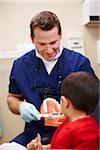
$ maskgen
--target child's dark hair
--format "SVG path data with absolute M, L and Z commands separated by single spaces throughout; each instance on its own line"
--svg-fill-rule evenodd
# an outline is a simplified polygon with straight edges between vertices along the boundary
M 72 103 L 74 107 L 75 108 L 82 111 L 87 112 L 85 113 L 89 114 L 95 109 L 96 105 L 99 100 L 99 81 L 95 76 L 91 75 L 88 73 L 80 71 L 81 72 L 76 72 L 72 73 L 63 80 L 61 87 L 61 95 L 66 96 L 64 97 L 69 98 Z

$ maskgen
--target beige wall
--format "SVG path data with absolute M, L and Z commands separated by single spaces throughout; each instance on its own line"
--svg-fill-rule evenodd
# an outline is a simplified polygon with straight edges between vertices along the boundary
M 12 2 L 4 3 L 0 3 L 0 50 L 7 51 L 12 51 L 16 50 L 16 45 L 20 43 L 27 43 L 31 42 L 30 40 L 29 31 L 29 27 L 30 19 L 31 19 L 33 15 L 42 10 L 49 10 L 55 12 L 58 16 L 61 21 L 63 33 L 63 37 L 62 42 L 66 47 L 67 45 L 67 34 L 71 32 L 82 32 L 84 36 L 84 42 L 85 52 L 86 56 L 90 59 L 92 65 L 98 77 L 100 77 L 100 65 L 97 64 L 97 53 L 96 42 L 99 38 L 100 40 L 99 33 L 99 29 L 97 28 L 88 28 L 83 26 L 82 21 L 83 21 L 82 14 L 82 3 L 74 1 L 70 2 L 66 1 L 67 2 L 22 2 L 18 2 L 14 3 Z M 23 130 L 24 123 L 19 117 L 15 115 L 10 112 L 7 106 L 7 101 L 6 103 L 8 81 L 10 70 L 12 63 L 13 59 L 6 59 L 2 60 L 1 58 L 0 63 L 0 90 L 1 88 L 0 97 L 0 109 L 2 116 L 4 131 L 3 137 L 0 140 L 2 142 L 8 141 Z
M 0 60 L 0 111 L 2 119 L 3 131 L 3 136 L 4 137 L 0 138 L 0 143 L 5 141 L 9 141 L 13 137 L 22 131 L 24 126 L 24 122 L 20 119 L 20 117 L 11 113 L 8 108 L 6 98 L 7 100 L 7 92 L 8 88 L 7 88 L 9 76 L 10 71 L 11 67 L 11 66 L 13 59 L 8 59 L 6 60 Z

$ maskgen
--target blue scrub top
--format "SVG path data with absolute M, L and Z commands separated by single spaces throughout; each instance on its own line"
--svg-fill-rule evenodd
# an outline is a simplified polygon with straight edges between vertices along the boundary
M 17 94 L 21 94 L 24 99 L 28 102 L 34 104 L 38 110 L 40 110 L 40 106 L 45 98 L 50 97 L 54 98 L 58 101 L 60 101 L 60 88 L 62 80 L 68 75 L 73 72 L 81 71 L 85 71 L 94 74 L 94 72 L 92 68 L 88 59 L 79 53 L 73 51 L 68 49 L 64 48 L 60 57 L 59 57 L 57 62 L 49 75 L 41 59 L 37 57 L 36 56 L 35 50 L 33 50 L 27 53 L 21 57 L 14 61 L 10 76 L 9 91 L 9 93 Z M 46 135 L 48 138 L 49 136 L 50 140 L 56 128 L 52 127 L 44 127 L 44 125 L 43 121 L 33 121 L 30 123 L 26 123 L 24 132 L 16 138 L 13 141 L 17 142 L 23 145 L 25 145 L 29 142 L 35 137 L 36 137 L 36 133 L 39 132 L 42 136 L 44 139 Z

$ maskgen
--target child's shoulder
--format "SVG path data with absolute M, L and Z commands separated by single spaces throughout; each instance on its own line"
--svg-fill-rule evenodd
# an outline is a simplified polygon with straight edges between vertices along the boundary
M 99 128 L 96 120 L 94 120 L 96 119 L 90 116 L 87 117 L 79 119 L 76 121 L 72 122 L 71 127 L 73 129 L 78 130 L 76 131 L 83 130 L 89 130 L 87 131 L 92 130 L 90 131 L 94 130 L 98 130 Z

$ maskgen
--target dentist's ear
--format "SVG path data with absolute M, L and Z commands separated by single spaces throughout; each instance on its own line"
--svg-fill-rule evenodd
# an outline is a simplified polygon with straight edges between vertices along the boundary
M 31 42 L 34 43 L 34 38 L 30 33 Z
M 62 39 L 62 31 L 60 34 L 60 39 Z
M 63 96 L 61 96 L 61 98 L 60 103 L 66 108 L 70 107 L 69 106 L 69 99 L 67 97 Z

